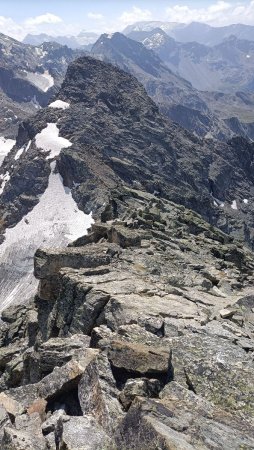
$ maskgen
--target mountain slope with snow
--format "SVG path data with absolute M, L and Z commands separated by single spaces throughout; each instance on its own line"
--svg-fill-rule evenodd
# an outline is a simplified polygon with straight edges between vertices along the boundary
M 132 31 L 128 36 L 131 38 L 143 43 L 148 49 L 152 49 L 172 71 L 190 82 L 195 89 L 206 91 L 217 91 L 228 93 L 244 91 L 253 93 L 254 47 L 254 42 L 231 36 L 215 46 L 211 47 L 203 45 L 197 42 L 190 42 L 184 43 L 176 41 L 159 28 L 149 31 Z
M 63 239 L 74 233 L 76 222 L 81 233 L 77 213 L 73 209 L 79 209 L 88 216 L 92 210 L 94 218 L 101 213 L 105 219 L 116 215 L 114 196 L 123 185 L 136 190 L 144 190 L 181 204 L 198 212 L 212 225 L 252 245 L 254 238 L 254 205 L 251 200 L 254 196 L 254 180 L 252 169 L 254 158 L 254 145 L 240 138 L 225 144 L 207 139 L 203 141 L 184 130 L 161 114 L 141 84 L 131 75 L 111 65 L 89 57 L 85 57 L 77 60 L 69 66 L 64 82 L 55 101 L 60 108 L 49 107 L 39 110 L 35 116 L 20 126 L 16 145 L 5 159 L 0 170 L 2 192 L 0 202 L 2 249 L 8 244 L 8 236 L 13 228 L 17 230 L 16 259 L 25 254 L 26 240 L 21 244 L 23 250 L 19 249 L 18 236 L 28 230 L 30 221 L 36 227 L 36 217 L 47 216 L 47 211 L 40 212 L 42 195 L 50 203 L 52 196 L 52 182 L 57 183 L 57 199 L 55 203 L 55 217 L 50 216 L 46 223 L 58 223 L 59 215 L 61 234 L 56 226 L 51 242 L 55 245 L 60 233 Z M 68 218 L 62 215 L 61 208 L 70 201 L 63 187 L 71 189 L 72 198 L 77 207 L 71 203 L 70 219 L 72 223 L 69 232 L 63 224 Z M 5 297 L 11 299 L 15 282 L 9 290 L 6 276 L 6 288 L 1 287 Z M 46 227 L 45 233 L 42 226 L 37 234 L 51 239 L 51 231 Z M 26 277 L 30 280 L 30 270 L 20 273 L 21 278 Z M 52 164 L 55 160 L 58 177 L 52 173 Z M 7 268 L 3 264 L 0 277 L 5 276 Z M 84 217 L 84 233 L 87 219 L 90 223 L 91 217 Z M 6 255 L 16 247 L 11 243 Z M 37 239 L 34 245 L 41 245 Z M 30 231 L 27 236 L 35 235 Z M 22 267 L 22 260 L 18 265 Z M 59 184 L 62 178 L 63 185 Z
M 46 190 L 36 198 L 38 203 L 17 222 L 15 226 L 7 228 L 4 235 L 4 241 L 0 247 L 0 309 L 3 309 L 13 302 L 27 301 L 36 291 L 37 283 L 33 275 L 33 257 L 37 248 L 45 245 L 52 247 L 61 245 L 65 246 L 71 241 L 83 236 L 93 221 L 91 214 L 87 215 L 79 209 L 73 197 L 70 189 L 63 184 L 63 179 L 56 169 L 56 158 L 63 148 L 71 147 L 72 143 L 67 139 L 59 136 L 59 130 L 55 123 L 50 123 L 35 136 L 33 146 L 30 141 L 19 149 L 15 148 L 13 152 L 11 170 L 15 165 L 19 166 L 20 162 L 29 155 L 34 144 L 34 159 L 38 158 L 38 153 L 42 159 L 49 160 L 50 174 L 45 178 Z M 5 193 L 6 186 L 12 177 L 7 170 L 4 175 L 0 175 L 0 195 Z M 10 140 L 4 142 L 6 152 L 11 150 L 15 142 Z
M 226 39 L 233 35 L 240 39 L 246 39 L 244 40 L 254 41 L 254 26 L 242 24 L 234 24 L 226 26 L 218 27 L 211 26 L 207 24 L 199 22 L 184 23 L 161 21 L 145 21 L 141 22 L 137 22 L 126 27 L 123 31 L 124 34 L 129 35 L 138 32 L 149 32 L 157 28 L 163 30 L 166 34 L 180 42 L 187 43 L 192 42 L 196 42 L 203 45 L 212 46 L 220 44 Z
M 19 122 L 36 113 L 39 108 L 46 105 L 51 97 L 55 95 L 59 88 L 63 79 L 69 63 L 82 53 L 53 42 L 44 43 L 38 46 L 27 45 L 2 34 L 0 34 L 0 134 L 5 138 L 13 138 L 17 131 Z

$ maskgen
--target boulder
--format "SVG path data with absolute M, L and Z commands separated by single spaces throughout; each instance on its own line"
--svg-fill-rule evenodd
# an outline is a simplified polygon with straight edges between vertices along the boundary
M 132 375 L 139 376 L 146 376 L 151 378 L 155 377 L 165 381 L 169 379 L 172 375 L 171 358 L 171 353 L 161 349 L 141 344 L 133 343 L 117 340 L 112 340 L 108 352 L 108 357 L 114 372 L 117 379 L 123 381 L 128 378 L 132 378 Z
M 171 339 L 172 351 L 172 363 L 174 370 L 174 379 L 184 385 L 189 387 L 192 391 L 208 400 L 213 402 L 224 409 L 242 414 L 248 417 L 254 417 L 254 406 L 253 402 L 254 382 L 254 378 L 253 363 L 244 350 L 225 339 L 213 336 L 203 336 L 192 334 L 188 334 L 183 336 Z
M 4 433 L 1 450 L 46 450 L 46 442 L 44 438 L 37 435 L 32 435 L 30 431 L 22 431 L 8 427 L 4 428 Z
M 62 434 L 60 438 L 60 448 L 67 450 L 117 450 L 112 440 L 91 416 L 85 416 L 81 417 L 70 417 L 68 421 L 64 422 L 62 425 Z

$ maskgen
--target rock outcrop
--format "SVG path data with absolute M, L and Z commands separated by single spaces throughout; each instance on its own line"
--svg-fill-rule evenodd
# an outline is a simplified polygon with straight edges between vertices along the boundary
M 134 190 L 126 187 L 113 195 L 120 215 L 105 219 L 92 225 L 89 233 L 64 249 L 39 249 L 35 256 L 35 274 L 40 281 L 36 299 L 28 305 L 9 308 L 2 313 L 1 346 L 0 355 L 1 377 L 0 409 L 1 417 L 0 439 L 3 450 L 37 449 L 102 450 L 160 449 L 250 449 L 254 447 L 253 406 L 254 379 L 253 364 L 254 335 L 253 320 L 254 303 L 253 290 L 253 253 L 237 241 L 207 223 L 197 214 L 183 207 L 144 191 Z M 106 204 L 105 211 L 111 211 Z

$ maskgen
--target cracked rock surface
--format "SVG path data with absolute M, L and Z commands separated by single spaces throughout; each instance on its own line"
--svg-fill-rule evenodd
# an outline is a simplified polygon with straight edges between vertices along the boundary
M 197 214 L 178 205 L 145 192 L 124 188 L 119 196 L 115 198 L 119 215 L 93 224 L 88 234 L 74 242 L 65 249 L 39 249 L 35 256 L 35 273 L 39 280 L 39 288 L 36 298 L 25 306 L 13 306 L 2 313 L 0 360 L 1 375 L 0 412 L 0 437 L 2 449 L 102 450 L 207 449 L 250 449 L 254 447 L 253 358 L 254 338 L 253 253 L 237 241 L 209 225 Z

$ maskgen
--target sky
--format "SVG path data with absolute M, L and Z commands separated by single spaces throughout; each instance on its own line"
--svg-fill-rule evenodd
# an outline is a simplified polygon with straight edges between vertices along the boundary
M 54 36 L 61 35 L 77 35 L 81 30 L 94 31 L 100 33 L 104 32 L 121 31 L 128 25 L 138 21 L 153 20 L 189 23 L 193 21 L 203 22 L 215 26 L 221 26 L 236 23 L 254 25 L 254 0 L 204 0 L 200 1 L 180 0 L 92 0 L 0 0 L 0 32 L 21 40 L 29 33 L 35 34 L 46 33 Z

